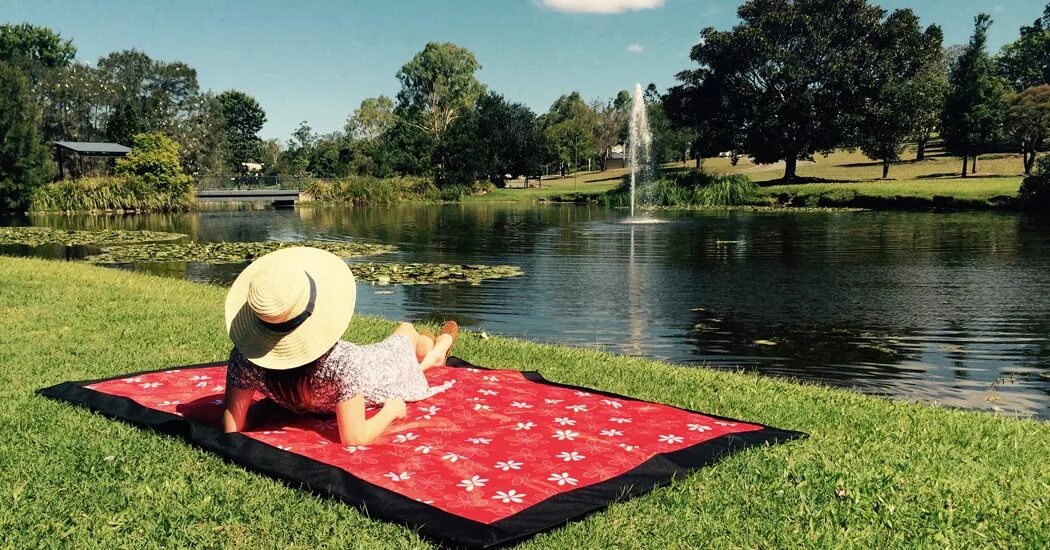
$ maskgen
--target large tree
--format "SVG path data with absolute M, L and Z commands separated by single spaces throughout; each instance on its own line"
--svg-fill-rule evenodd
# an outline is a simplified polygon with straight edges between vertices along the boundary
M 1050 133 L 1050 84 L 1045 84 L 1040 86 L 1030 87 L 1019 93 L 1010 95 L 1007 100 L 1008 108 L 1006 115 L 1006 128 L 1009 133 L 1021 146 L 1024 171 L 1026 175 L 1030 175 L 1037 153 L 1042 149 L 1045 139 Z
M 1004 45 L 998 59 L 999 71 L 1017 91 L 1034 86 L 1050 83 L 1050 3 L 1045 9 L 1042 17 L 1029 26 L 1023 26 L 1020 30 L 1020 37 L 1017 41 Z
M 260 162 L 262 139 L 258 135 L 266 121 L 265 111 L 254 98 L 242 91 L 231 90 L 219 94 L 216 99 L 221 107 L 222 132 L 224 137 L 225 159 L 227 167 L 238 172 L 242 171 L 244 162 Z
M 545 154 L 546 160 L 557 164 L 562 175 L 565 175 L 568 170 L 576 170 L 589 158 L 595 158 L 598 154 L 595 131 L 598 126 L 596 113 L 583 99 L 579 92 L 574 92 L 559 97 L 552 105 L 549 111 L 541 117 L 539 122 L 544 133 L 544 138 L 547 150 Z
M 0 192 L 0 211 L 21 210 L 29 204 L 33 191 L 45 181 L 47 175 L 46 154 L 39 129 L 39 110 L 32 97 L 29 82 L 20 70 L 0 60 L 0 137 Z
M 595 115 L 594 141 L 599 157 L 600 166 L 604 171 L 611 148 L 621 142 L 624 138 L 624 133 L 628 120 L 628 114 L 631 107 L 630 94 L 625 90 L 621 90 L 614 99 L 607 101 L 596 100 L 591 103 L 591 108 Z
M 106 125 L 106 136 L 112 141 L 128 143 L 137 132 L 162 132 L 173 137 L 185 148 L 186 144 L 182 135 L 184 127 L 194 115 L 194 110 L 201 107 L 196 71 L 184 63 L 154 60 L 139 50 L 126 50 L 109 54 L 100 59 L 97 66 L 99 76 L 109 94 L 108 101 L 112 114 Z
M 439 139 L 447 128 L 459 117 L 473 108 L 475 102 L 485 91 L 484 85 L 479 82 L 474 73 L 482 67 L 471 52 L 455 44 L 430 42 L 403 67 L 396 75 L 402 86 L 397 96 L 398 108 L 406 119 L 434 138 Z
M 919 131 L 917 123 L 925 105 L 915 99 L 915 89 L 923 87 L 926 83 L 917 80 L 923 67 L 935 66 L 941 54 L 941 33 L 938 27 L 932 26 L 923 33 L 917 16 L 909 9 L 894 11 L 882 24 L 878 31 L 875 45 L 876 61 L 874 67 L 879 77 L 865 108 L 865 113 L 858 139 L 861 151 L 870 158 L 882 161 L 882 178 L 888 177 L 890 164 L 899 160 L 907 139 Z
M 490 180 L 502 185 L 505 175 L 510 174 L 514 176 L 522 175 L 529 176 L 538 174 L 543 160 L 543 150 L 542 135 L 537 123 L 537 116 L 524 104 L 508 102 L 500 94 L 488 93 L 479 100 L 476 110 L 476 127 L 475 154 L 481 157 L 483 170 Z
M 983 13 L 975 17 L 974 32 L 966 48 L 954 65 L 950 78 L 950 87 L 942 116 L 942 136 L 947 150 L 962 157 L 962 177 L 967 176 L 967 161 L 972 158 L 973 162 L 971 171 L 975 172 L 977 156 L 987 147 L 996 140 L 1000 132 L 1004 111 L 1005 81 L 997 75 L 993 61 L 987 52 L 987 31 L 992 22 L 990 16 Z
M 377 97 L 364 99 L 348 119 L 344 129 L 352 140 L 373 141 L 378 139 L 393 126 L 395 122 L 394 103 L 388 96 L 381 95 Z
M 909 99 L 914 105 L 914 124 L 912 138 L 916 144 L 916 160 L 924 160 L 927 147 L 933 135 L 939 127 L 946 94 L 948 90 L 947 50 L 941 46 L 936 52 L 930 51 L 924 58 L 924 63 L 919 67 L 918 72 L 911 80 L 908 87 Z M 930 43 L 939 43 L 943 40 L 939 28 L 932 26 L 926 31 Z
M 795 179 L 797 162 L 818 152 L 829 152 L 839 146 L 853 144 L 864 113 L 862 106 L 876 84 L 877 73 L 874 69 L 878 56 L 872 55 L 884 10 L 863 0 L 748 0 L 738 10 L 740 24 L 727 31 L 705 28 L 690 57 L 699 64 L 702 72 L 692 74 L 717 81 L 713 88 L 724 94 L 718 104 L 732 115 L 728 122 L 739 128 L 738 145 L 761 163 L 785 161 L 784 179 Z M 686 80 L 683 85 L 687 87 L 697 84 Z
M 663 106 L 672 124 L 676 127 L 693 133 L 690 149 L 698 169 L 703 169 L 703 158 L 714 156 L 722 152 L 732 150 L 739 143 L 736 137 L 736 122 L 729 108 L 727 95 L 721 88 L 724 82 L 713 77 L 708 68 L 681 71 L 677 76 L 681 84 L 672 87 L 663 98 Z
M 74 59 L 76 50 L 71 41 L 62 37 L 49 28 L 24 23 L 20 24 L 0 24 L 0 60 L 21 69 L 31 84 L 35 86 L 48 70 L 58 69 L 68 66 Z

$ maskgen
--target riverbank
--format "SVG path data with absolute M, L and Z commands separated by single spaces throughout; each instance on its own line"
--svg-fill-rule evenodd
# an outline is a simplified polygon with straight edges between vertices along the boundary
M 1042 547 L 1047 542 L 1050 424 L 871 398 L 855 393 L 735 373 L 686 368 L 597 352 L 466 333 L 456 354 L 490 367 L 538 369 L 548 378 L 807 432 L 812 437 L 786 445 L 747 452 L 646 495 L 533 539 L 522 547 L 689 547 L 699 543 L 714 547 L 901 546 Z M 151 434 L 35 395 L 33 390 L 65 380 L 93 378 L 223 358 L 229 345 L 222 329 L 223 288 L 71 263 L 2 257 L 0 261 L 0 328 L 5 338 L 0 350 L 0 418 L 13 440 L 0 451 L 1 506 L 10 511 L 0 521 L 4 544 L 23 548 L 47 539 L 68 546 L 347 546 L 361 548 L 417 547 L 427 544 L 409 529 L 371 520 L 342 504 L 323 500 L 231 465 L 172 438 Z M 348 331 L 348 339 L 376 341 L 394 326 L 387 320 L 357 317 Z

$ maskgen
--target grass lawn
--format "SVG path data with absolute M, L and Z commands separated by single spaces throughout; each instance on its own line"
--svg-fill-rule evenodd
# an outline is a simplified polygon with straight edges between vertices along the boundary
M 533 202 L 543 199 L 576 193 L 587 194 L 596 194 L 610 190 L 618 186 L 627 170 L 622 169 L 617 170 L 581 172 L 574 176 L 543 179 L 541 188 L 533 187 L 525 189 L 516 188 L 510 189 L 499 189 L 480 196 L 467 196 L 462 199 L 463 202 Z
M 750 450 L 658 490 L 525 542 L 523 548 L 698 547 L 1047 547 L 1050 536 L 1050 424 L 876 399 L 855 393 L 728 372 L 686 368 L 598 352 L 465 334 L 456 354 L 489 367 L 537 369 L 552 379 L 808 432 L 811 438 L 771 448 Z M 424 547 L 429 544 L 410 529 L 372 520 L 345 505 L 324 500 L 240 468 L 171 437 L 149 433 L 71 406 L 36 396 L 33 390 L 59 382 L 221 359 L 230 348 L 222 327 L 223 288 L 73 263 L 0 257 L 0 427 L 9 439 L 0 450 L 0 545 L 7 547 L 314 547 L 391 548 Z M 357 317 L 346 336 L 357 341 L 378 340 L 392 328 L 392 321 Z

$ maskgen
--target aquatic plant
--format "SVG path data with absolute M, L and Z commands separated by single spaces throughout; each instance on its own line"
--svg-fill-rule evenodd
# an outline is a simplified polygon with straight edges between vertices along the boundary
M 758 187 L 747 177 L 739 174 L 729 175 L 712 175 L 705 173 L 692 171 L 673 175 L 667 175 L 644 186 L 636 189 L 636 203 L 654 207 L 724 207 L 750 204 L 754 202 L 758 194 Z M 599 196 L 598 201 L 602 205 L 612 207 L 628 207 L 630 203 L 630 192 L 629 179 L 625 178 L 625 183 L 613 190 Z
M 46 227 L 0 227 L 0 244 L 15 244 L 31 246 L 48 245 L 54 244 L 71 246 L 76 245 L 101 245 L 139 243 L 176 240 L 187 236 L 183 234 L 151 231 L 114 230 L 110 229 L 89 231 L 81 230 L 69 230 Z
M 359 280 L 376 282 L 382 284 L 400 284 L 409 285 L 465 283 L 477 284 L 484 280 L 519 276 L 524 274 L 519 267 L 508 265 L 469 265 L 418 263 L 366 263 L 351 265 L 351 270 Z
M 188 262 L 214 264 L 240 263 L 249 262 L 268 253 L 282 248 L 294 246 L 307 246 L 323 249 L 344 258 L 376 255 L 396 251 L 396 246 L 372 243 L 316 241 L 281 242 L 218 242 L 171 244 L 123 245 L 103 247 L 99 253 L 86 258 L 90 263 L 107 264 L 117 264 L 147 262 Z
M 185 211 L 193 207 L 196 201 L 191 186 L 154 186 L 148 178 L 128 176 L 106 176 L 53 182 L 36 189 L 31 199 L 30 210 L 34 212 L 105 211 L 143 211 L 156 212 Z

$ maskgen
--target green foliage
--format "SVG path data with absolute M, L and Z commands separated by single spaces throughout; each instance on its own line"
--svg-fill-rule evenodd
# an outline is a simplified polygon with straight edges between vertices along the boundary
M 336 180 L 310 180 L 304 189 L 314 201 L 331 204 L 376 205 L 388 205 L 408 201 L 438 200 L 439 192 L 427 179 L 416 177 L 403 177 L 379 178 L 368 176 L 355 176 Z
M 1050 4 L 1048 4 L 1042 17 L 1029 26 L 1025 26 L 1020 29 L 1020 38 L 1016 41 L 1005 45 L 997 59 L 998 69 L 1001 75 L 1008 80 L 1011 86 L 1018 91 L 1035 86 L 1050 83 Z
M 655 207 L 724 207 L 744 205 L 754 203 L 758 195 L 758 186 L 745 176 L 740 174 L 724 175 L 712 175 L 704 172 L 690 171 L 672 176 L 664 177 L 636 188 L 636 205 Z M 599 195 L 598 202 L 604 206 L 615 207 L 628 207 L 630 202 L 629 176 L 625 176 L 623 184 L 615 190 Z
M 46 153 L 39 130 L 39 110 L 31 96 L 28 82 L 20 70 L 0 60 L 0 138 L 0 211 L 11 211 L 24 209 L 28 204 L 34 191 L 47 179 Z
M 716 95 L 716 112 L 724 114 L 722 135 L 733 127 L 738 148 L 749 153 L 760 164 L 785 160 L 785 178 L 794 178 L 797 159 L 810 157 L 817 152 L 828 152 L 841 145 L 854 143 L 864 112 L 863 108 L 879 78 L 877 67 L 880 58 L 870 53 L 879 50 L 881 20 L 885 11 L 862 0 L 800 0 L 785 2 L 750 0 L 738 8 L 740 23 L 730 31 L 703 29 L 699 43 L 692 48 L 691 57 L 701 67 L 680 75 L 684 88 L 672 95 L 689 97 L 694 90 Z
M 950 78 L 950 89 L 947 95 L 943 114 L 941 135 L 948 150 L 964 157 L 962 176 L 966 175 L 966 157 L 978 155 L 999 137 L 1004 111 L 1004 98 L 1007 88 L 1005 81 L 996 74 L 993 62 L 986 50 L 987 34 L 992 18 L 982 13 L 975 18 L 975 29 L 968 45 L 954 65 Z
M 1050 133 L 1050 83 L 1025 89 L 1020 93 L 1010 95 L 1007 100 L 1008 105 L 1005 120 L 1006 131 L 1021 145 L 1025 174 L 1030 174 L 1037 152 L 1042 149 L 1045 139 Z
M 225 158 L 227 168 L 238 173 L 244 171 L 243 162 L 259 162 L 261 155 L 261 139 L 258 135 L 266 121 L 265 112 L 254 98 L 241 91 L 231 90 L 219 94 L 216 98 L 219 105 L 222 123 L 222 131 L 226 153 Z
M 394 103 L 389 97 L 381 95 L 374 98 L 366 98 L 348 119 L 345 130 L 350 139 L 357 141 L 375 142 L 394 126 L 395 120 Z
M 885 55 L 881 56 L 875 66 L 880 76 L 870 93 L 871 98 L 866 107 L 857 141 L 862 151 L 867 157 L 883 161 L 883 178 L 887 177 L 890 163 L 898 161 L 904 148 L 905 140 L 916 134 L 928 133 L 929 128 L 922 125 L 926 118 L 937 113 L 940 107 L 933 98 L 917 97 L 917 92 L 926 91 L 930 84 L 930 73 L 937 70 L 943 58 L 940 29 L 932 26 L 924 33 L 920 27 L 918 17 L 910 10 L 898 10 L 891 14 L 879 28 L 876 41 Z
M 62 37 L 49 28 L 25 23 L 0 25 L 0 60 L 21 69 L 30 79 L 31 83 L 35 84 L 42 74 L 42 70 L 62 68 L 68 66 L 75 56 L 76 50 L 71 41 Z
M 196 204 L 192 190 L 188 185 L 181 193 L 174 189 L 163 189 L 153 184 L 149 177 L 115 176 L 63 180 L 47 184 L 37 189 L 33 195 L 30 210 L 34 212 L 89 212 L 122 211 L 163 212 L 188 210 Z
M 593 108 L 585 102 L 579 92 L 574 92 L 559 97 L 552 105 L 549 111 L 539 119 L 539 123 L 543 132 L 547 150 L 544 156 L 548 162 L 556 163 L 560 167 L 563 174 L 569 170 L 576 170 L 581 166 L 585 166 L 588 158 L 597 158 L 598 154 L 595 129 L 598 125 L 598 115 Z
M 474 73 L 482 68 L 471 52 L 455 44 L 430 42 L 406 64 L 401 69 L 396 75 L 402 86 L 397 96 L 398 109 L 411 121 L 434 139 L 439 139 L 448 127 L 461 115 L 472 108 L 475 102 L 485 92 L 485 86 L 479 82 Z
M 1039 159 L 1035 175 L 1028 176 L 1024 179 L 1018 192 L 1018 198 L 1024 208 L 1046 212 L 1050 210 L 1050 155 L 1044 155 Z

